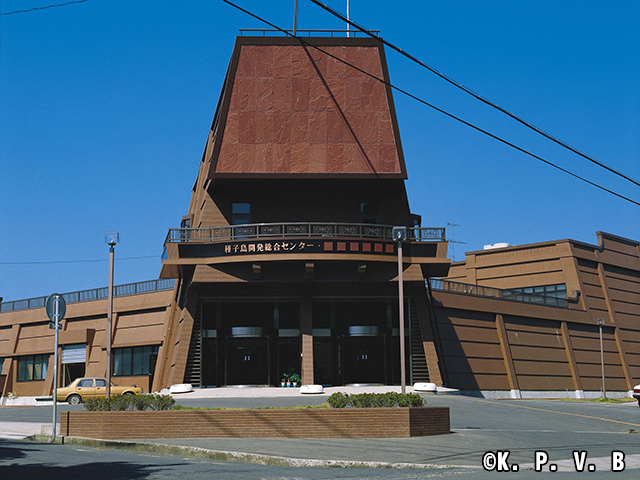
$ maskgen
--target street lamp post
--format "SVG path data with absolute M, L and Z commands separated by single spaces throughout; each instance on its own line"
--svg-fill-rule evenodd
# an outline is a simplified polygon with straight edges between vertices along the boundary
M 601 357 L 602 379 L 602 386 L 603 398 L 607 399 L 606 398 L 605 375 L 604 355 L 603 352 L 603 329 L 604 319 L 598 317 L 597 321 L 597 325 L 599 326 L 600 349 Z
M 107 336 L 106 386 L 105 393 L 106 398 L 110 398 L 110 388 L 112 372 L 112 357 L 111 353 L 112 339 L 112 325 L 113 307 L 114 257 L 115 245 L 119 244 L 119 233 L 115 231 L 105 232 L 105 243 L 110 246 L 109 253 L 109 275 L 108 298 Z
M 404 314 L 403 272 L 402 251 L 402 241 L 406 239 L 406 227 L 394 227 L 392 233 L 393 233 L 393 237 L 398 243 L 398 268 L 399 302 L 399 327 L 400 349 L 401 390 L 402 394 L 406 394 L 406 382 L 405 359 L 405 330 L 404 325 L 405 321 Z

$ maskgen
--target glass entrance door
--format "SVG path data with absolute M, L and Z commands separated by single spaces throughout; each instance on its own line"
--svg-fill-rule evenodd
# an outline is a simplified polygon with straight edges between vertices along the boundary
M 269 338 L 249 338 L 227 337 L 226 342 L 226 367 L 225 376 L 226 378 L 225 385 L 270 385 L 269 372 Z
M 383 336 L 346 337 L 346 335 L 343 339 L 343 366 L 344 384 L 386 384 L 385 344 Z

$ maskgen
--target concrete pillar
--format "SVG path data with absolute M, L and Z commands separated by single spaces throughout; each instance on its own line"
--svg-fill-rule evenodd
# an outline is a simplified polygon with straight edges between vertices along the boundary
M 302 298 L 300 321 L 300 330 L 302 338 L 301 376 L 303 385 L 309 385 L 314 384 L 313 344 L 312 325 L 312 296 L 309 294 L 304 294 Z

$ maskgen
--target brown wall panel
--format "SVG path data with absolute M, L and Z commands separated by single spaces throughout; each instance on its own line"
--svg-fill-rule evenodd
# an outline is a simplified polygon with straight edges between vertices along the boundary
M 526 345 L 539 347 L 564 348 L 561 336 L 558 334 L 553 333 L 549 334 L 545 333 L 535 333 L 527 332 L 507 331 L 508 338 L 510 345 Z
M 554 376 L 550 375 L 546 376 L 537 376 L 519 375 L 518 377 L 519 385 L 521 390 L 544 391 L 554 391 L 573 390 L 574 388 L 571 376 Z
M 528 345 L 511 345 L 511 351 L 513 360 L 534 361 L 538 360 L 543 361 L 559 362 L 560 363 L 567 362 L 566 350 L 559 348 L 543 348 L 538 346 Z
M 525 332 L 542 333 L 552 335 L 556 335 L 560 334 L 560 323 L 555 321 L 550 321 L 538 318 L 527 318 L 504 315 L 505 327 L 508 330 L 516 332 Z
M 514 359 L 514 366 L 519 379 L 521 375 L 533 376 L 559 376 L 571 378 L 571 373 L 567 362 L 560 362 L 544 361 L 546 360 L 541 358 L 536 361 L 526 361 Z
M 602 380 L 601 375 L 596 377 L 583 377 L 583 387 L 585 391 L 601 391 L 602 387 Z M 605 383 L 607 391 L 627 391 L 626 382 L 621 378 L 607 378 Z
M 578 363 L 578 369 L 581 377 L 586 378 L 597 378 L 601 379 L 602 375 L 602 370 L 601 363 L 599 362 L 595 364 Z M 611 378 L 624 379 L 624 374 L 620 366 L 619 362 L 616 364 L 610 364 L 605 362 L 605 378 Z
M 472 372 L 488 374 L 506 375 L 506 371 L 504 365 L 504 361 L 500 359 L 474 358 L 464 357 L 447 357 L 447 365 L 450 372 L 459 372 L 461 373 Z
M 497 334 L 494 327 L 493 329 L 487 328 L 480 328 L 461 326 L 453 326 L 453 328 L 439 328 L 443 339 L 455 340 L 456 339 L 463 342 L 466 341 L 474 341 L 478 342 L 498 344 Z
M 465 356 L 472 357 L 495 358 L 502 358 L 502 353 L 499 345 L 491 343 L 481 343 L 476 341 L 472 342 L 462 342 L 455 340 L 442 340 L 443 353 L 448 356 Z

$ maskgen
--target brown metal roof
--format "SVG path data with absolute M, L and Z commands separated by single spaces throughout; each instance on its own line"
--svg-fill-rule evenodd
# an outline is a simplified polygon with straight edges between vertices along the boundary
M 303 42 L 295 38 L 277 37 L 238 37 L 236 43 L 205 153 L 205 161 L 209 162 L 208 177 L 254 176 L 367 177 L 406 178 L 406 174 L 391 89 L 377 79 L 388 81 L 388 73 L 382 44 L 373 39 L 349 38 L 305 38 Z M 338 59 L 355 66 L 369 75 L 349 66 Z

